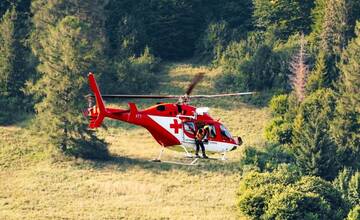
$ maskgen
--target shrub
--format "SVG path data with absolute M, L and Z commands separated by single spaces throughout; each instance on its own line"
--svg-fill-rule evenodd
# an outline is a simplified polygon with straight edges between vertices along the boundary
M 269 203 L 268 208 L 265 214 L 265 219 L 288 220 L 299 219 L 330 219 L 330 204 L 323 200 L 319 194 L 312 193 L 308 192 L 306 193 L 298 191 L 288 186 L 283 192 L 274 196 Z
M 270 141 L 276 143 L 284 144 L 288 144 L 292 143 L 293 127 L 293 123 L 296 113 L 296 109 L 297 105 L 295 99 L 293 95 L 287 95 L 283 94 L 283 95 L 274 96 L 271 100 L 269 105 L 273 118 L 265 128 L 265 137 Z
M 158 80 L 156 80 L 157 76 L 155 72 L 157 69 L 160 60 L 155 57 L 150 53 L 149 48 L 146 47 L 143 54 L 139 57 L 131 57 L 120 62 L 116 63 L 117 79 L 118 82 L 116 86 L 115 91 L 126 93 L 130 93 L 149 92 L 157 86 Z
M 324 200 L 329 203 L 331 208 L 330 213 L 330 217 L 327 219 L 342 219 L 345 217 L 349 207 L 346 201 L 342 197 L 341 192 L 336 189 L 331 183 L 324 180 L 318 177 L 308 176 L 303 176 L 294 186 L 295 189 L 299 191 L 304 193 L 309 192 L 321 195 Z
M 346 201 L 341 197 L 341 193 L 330 183 L 318 177 L 306 176 L 301 177 L 296 167 L 286 165 L 282 165 L 272 172 L 266 172 L 262 173 L 255 171 L 251 171 L 245 174 L 240 183 L 238 195 L 238 207 L 240 212 L 250 218 L 255 219 L 343 219 L 346 215 L 348 211 L 348 207 Z
M 291 154 L 288 152 L 286 150 L 283 146 L 274 144 L 270 145 L 265 146 L 262 150 L 252 147 L 246 147 L 244 150 L 244 154 L 240 162 L 240 163 L 242 167 L 249 166 L 253 166 L 257 167 L 262 171 L 271 171 L 277 168 L 280 164 L 293 162 L 293 158 Z

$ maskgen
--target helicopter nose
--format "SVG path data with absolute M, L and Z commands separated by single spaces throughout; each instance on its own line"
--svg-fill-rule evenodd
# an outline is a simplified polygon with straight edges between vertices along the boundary
M 242 138 L 239 136 L 240 137 L 235 137 L 234 140 L 237 145 L 240 146 L 243 144 Z

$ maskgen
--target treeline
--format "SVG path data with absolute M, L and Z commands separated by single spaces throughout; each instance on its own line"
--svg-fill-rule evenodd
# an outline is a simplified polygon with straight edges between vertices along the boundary
M 263 25 L 263 32 L 257 30 L 248 35 L 247 39 L 232 43 L 221 54 L 218 62 L 227 72 L 224 78 L 219 78 L 226 82 L 236 81 L 235 88 L 276 90 L 281 95 L 275 95 L 269 103 L 272 116 L 265 133 L 268 143 L 260 150 L 250 147 L 245 150 L 241 165 L 246 172 L 240 184 L 238 206 L 241 213 L 254 219 L 359 219 L 360 215 L 360 107 L 360 42 L 359 1 L 329 0 L 331 1 L 315 1 L 308 15 L 299 19 L 294 15 L 291 20 L 286 14 L 286 21 L 277 18 L 268 23 L 273 25 Z M 294 7 L 297 3 L 281 5 L 287 1 L 267 1 L 269 8 L 262 4 L 255 8 L 254 16 L 261 15 L 259 24 L 266 24 L 266 12 L 271 11 L 270 15 L 276 14 L 275 6 L 279 6 L 283 12 L 285 6 Z M 290 25 L 292 21 L 298 25 L 283 29 L 283 25 Z M 293 14 L 297 10 L 290 10 Z
M 273 117 L 266 129 L 267 144 L 261 150 L 252 147 L 246 148 L 240 164 L 246 173 L 241 182 L 238 206 L 242 214 L 255 219 L 359 219 L 360 212 L 360 111 L 359 107 L 360 81 L 360 22 L 360 0 L 235 0 L 223 1 L 209 0 L 161 0 L 153 1 L 111 0 L 107 1 L 91 0 L 6 0 L 0 2 L 0 119 L 1 123 L 8 123 L 27 112 L 35 111 L 36 117 L 33 127 L 63 153 L 88 158 L 106 158 L 108 154 L 106 144 L 87 129 L 87 123 L 80 114 L 86 103 L 83 97 L 88 91 L 86 75 L 90 70 L 96 72 L 104 92 L 122 93 L 150 92 L 157 84 L 157 70 L 160 60 L 175 60 L 194 57 L 199 61 L 208 62 L 224 71 L 216 80 L 215 87 L 220 91 L 255 90 L 277 95 L 269 102 Z
M 86 74 L 90 71 L 96 72 L 104 92 L 121 93 L 149 92 L 157 86 L 157 71 L 160 60 L 178 60 L 192 57 L 222 69 L 224 73 L 216 79 L 215 87 L 219 91 L 255 90 L 277 95 L 269 102 L 273 118 L 267 127 L 266 134 L 269 144 L 260 151 L 254 148 L 247 148 L 241 165 L 256 170 L 249 174 L 264 177 L 260 182 L 246 178 L 245 194 L 240 196 L 239 208 L 242 213 L 256 219 L 338 219 L 346 217 L 350 209 L 354 210 L 350 216 L 359 216 L 359 200 L 360 122 L 359 95 L 360 67 L 360 0 L 229 0 L 224 2 L 215 0 L 138 0 L 107 1 L 93 0 L 6 0 L 0 2 L 0 103 L 1 107 L 0 122 L 6 123 L 27 112 L 35 111 L 36 119 L 33 124 L 52 144 L 67 154 L 89 158 L 105 158 L 107 154 L 106 144 L 87 129 L 87 125 L 80 113 L 87 101 L 82 96 L 88 92 Z M 286 179 L 268 177 L 283 172 L 284 165 L 292 176 Z M 308 188 L 304 188 L 304 182 L 310 182 Z M 287 190 L 279 195 L 279 188 Z M 325 191 L 314 191 L 318 186 Z M 288 203 L 297 204 L 290 209 Z

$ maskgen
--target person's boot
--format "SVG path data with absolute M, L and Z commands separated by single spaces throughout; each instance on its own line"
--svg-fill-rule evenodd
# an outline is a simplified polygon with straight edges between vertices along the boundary
M 195 158 L 200 158 L 199 153 L 198 155 L 198 151 L 196 151 L 195 154 Z
M 203 159 L 208 159 L 209 158 L 204 152 L 203 155 Z

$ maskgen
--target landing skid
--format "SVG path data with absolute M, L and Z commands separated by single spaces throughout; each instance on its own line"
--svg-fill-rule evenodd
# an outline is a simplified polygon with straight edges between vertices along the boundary
M 184 158 L 191 159 L 192 159 L 190 163 L 181 162 L 173 161 L 163 161 L 162 162 L 161 157 L 165 150 L 165 147 L 162 147 L 159 154 L 158 158 L 151 160 L 151 162 L 160 163 L 164 163 L 180 165 L 193 166 L 199 165 L 198 164 L 199 159 L 206 160 L 219 160 L 223 161 L 227 160 L 225 156 L 225 152 L 223 153 L 221 158 L 207 158 L 205 159 L 201 157 L 197 157 L 194 155 L 188 152 L 186 148 L 182 146 L 185 152 Z

